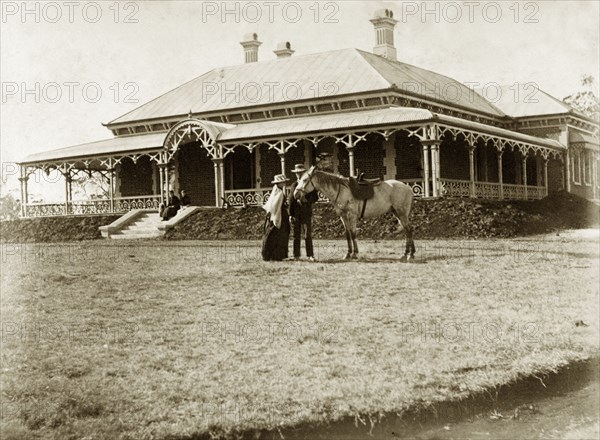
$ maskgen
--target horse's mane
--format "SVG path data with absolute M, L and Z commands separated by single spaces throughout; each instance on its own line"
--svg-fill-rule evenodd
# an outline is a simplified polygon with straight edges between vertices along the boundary
M 318 173 L 321 180 L 326 184 L 332 185 L 339 184 L 344 186 L 349 187 L 349 179 L 346 177 L 321 170 L 317 169 L 314 171 Z

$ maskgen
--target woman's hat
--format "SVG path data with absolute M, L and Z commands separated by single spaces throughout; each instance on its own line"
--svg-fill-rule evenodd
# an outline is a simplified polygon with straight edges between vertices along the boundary
M 270 183 L 273 184 L 284 183 L 288 183 L 289 181 L 289 179 L 283 174 L 277 174 L 279 175 L 275 175 L 274 180 Z
M 294 169 L 290 170 L 294 173 L 302 173 L 306 172 L 306 170 L 303 164 L 296 164 L 294 168 Z

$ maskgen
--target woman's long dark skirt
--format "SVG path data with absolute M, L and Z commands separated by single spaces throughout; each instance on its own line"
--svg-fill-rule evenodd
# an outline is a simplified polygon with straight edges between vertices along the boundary
M 281 228 L 276 228 L 270 219 L 270 214 L 267 214 L 264 227 L 262 246 L 262 258 L 266 261 L 280 261 L 288 257 L 288 244 L 290 232 L 290 223 L 287 215 L 282 215 Z

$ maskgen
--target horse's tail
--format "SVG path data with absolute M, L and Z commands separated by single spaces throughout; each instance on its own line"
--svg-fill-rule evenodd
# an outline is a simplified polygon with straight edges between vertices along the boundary
M 394 180 L 390 182 L 392 187 L 391 210 L 399 222 L 398 233 L 410 227 L 409 219 L 412 208 L 412 205 L 414 197 L 412 189 L 410 186 L 402 182 Z

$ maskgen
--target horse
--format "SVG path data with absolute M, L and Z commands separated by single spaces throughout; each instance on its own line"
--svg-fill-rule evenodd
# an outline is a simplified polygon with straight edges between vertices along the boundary
M 400 261 L 405 262 L 414 259 L 415 249 L 413 238 L 413 228 L 410 223 L 409 218 L 413 200 L 413 193 L 411 187 L 397 180 L 386 180 L 372 187 L 372 196 L 366 200 L 356 198 L 350 190 L 350 179 L 324 171 L 313 166 L 302 175 L 294 192 L 294 198 L 300 199 L 312 191 L 317 190 L 327 197 L 340 217 L 345 229 L 345 234 L 348 245 L 348 251 L 344 259 L 358 259 L 358 252 L 356 227 L 358 219 L 376 218 L 391 211 L 399 223 L 399 230 L 405 229 L 406 234 L 405 254 Z

